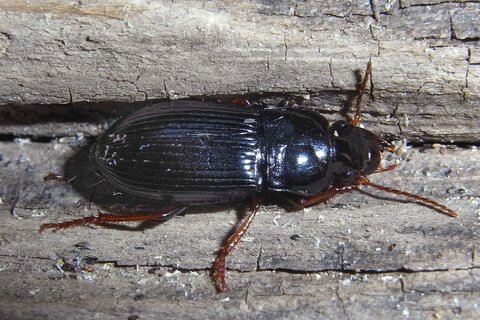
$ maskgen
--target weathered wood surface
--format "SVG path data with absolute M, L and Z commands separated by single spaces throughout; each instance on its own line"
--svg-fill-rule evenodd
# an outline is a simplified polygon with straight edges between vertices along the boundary
M 152 2 L 144 1 L 42 1 L 28 2 L 0 1 L 0 105 L 0 167 L 0 319 L 77 319 L 94 318 L 109 319 L 208 318 L 305 318 L 364 319 L 379 318 L 448 319 L 480 317 L 479 232 L 479 150 L 470 145 L 480 143 L 479 108 L 480 103 L 479 4 L 474 2 L 412 1 L 305 2 L 273 1 Z M 118 115 L 151 99 L 248 95 L 265 102 L 277 102 L 286 95 L 305 96 L 304 104 L 318 108 L 333 118 L 340 105 L 353 101 L 358 75 L 371 57 L 374 66 L 371 97 L 366 96 L 365 126 L 378 133 L 398 135 L 421 140 L 461 143 L 464 147 L 415 148 L 405 153 L 405 160 L 397 170 L 373 177 L 374 181 L 438 199 L 461 213 L 458 219 L 450 219 L 422 206 L 356 193 L 340 196 L 328 204 L 293 213 L 274 206 L 263 208 L 246 237 L 228 261 L 230 293 L 215 295 L 207 273 L 219 244 L 238 218 L 235 210 L 188 215 L 140 230 L 85 228 L 38 234 L 39 224 L 88 215 L 118 199 L 92 176 L 88 176 L 84 145 Z M 87 175 L 69 185 L 41 182 L 44 174 L 66 166 L 68 171 Z M 60 271 L 62 261 L 72 265 L 69 271 Z
M 86 162 L 73 160 L 80 149 L 74 140 L 63 139 L 55 142 L 39 143 L 20 141 L 2 143 L 2 169 L 0 225 L 0 284 L 0 313 L 3 319 L 42 318 L 60 318 L 81 319 L 92 317 L 107 319 L 126 318 L 130 315 L 139 315 L 141 319 L 154 319 L 159 317 L 196 318 L 309 318 L 327 317 L 338 319 L 403 318 L 478 318 L 480 293 L 479 256 L 479 169 L 480 153 L 478 149 L 434 148 L 407 152 L 405 162 L 394 172 L 376 176 L 374 181 L 430 196 L 448 205 L 461 214 L 456 220 L 420 206 L 356 193 L 340 196 L 328 204 L 293 213 L 274 206 L 263 208 L 246 237 L 228 260 L 230 293 L 216 295 L 208 276 L 208 270 L 221 240 L 235 223 L 237 216 L 234 210 L 211 213 L 197 213 L 175 218 L 165 223 L 138 230 L 93 228 L 88 227 L 62 231 L 38 233 L 40 223 L 69 219 L 96 212 L 97 204 L 88 199 L 103 199 L 99 195 L 107 191 L 104 185 L 78 179 L 71 184 L 43 183 L 42 176 L 71 161 L 77 171 L 87 173 Z M 63 261 L 71 265 L 67 271 L 59 271 Z
M 324 93 L 321 100 L 316 99 L 319 93 L 343 92 L 352 93 L 357 82 L 354 71 L 363 68 L 371 57 L 374 66 L 373 83 L 375 103 L 370 104 L 368 111 L 381 125 L 382 132 L 398 134 L 397 121 L 404 127 L 406 136 L 438 141 L 473 142 L 480 140 L 478 108 L 479 104 L 480 70 L 479 46 L 480 4 L 473 1 L 446 3 L 442 1 L 306 1 L 229 1 L 194 2 L 146 1 L 16 1 L 5 0 L 0 3 L 0 104 L 68 104 L 78 102 L 126 102 L 198 96 L 231 95 L 267 93 L 283 97 L 290 93 L 312 94 L 311 104 L 327 109 L 337 110 L 339 101 Z

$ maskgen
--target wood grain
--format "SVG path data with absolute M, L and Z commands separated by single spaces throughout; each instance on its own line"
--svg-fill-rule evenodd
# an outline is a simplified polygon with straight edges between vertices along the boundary
M 0 319 L 80 319 L 91 318 L 114 319 L 203 318 L 250 319 L 331 318 L 338 319 L 428 319 L 479 318 L 479 162 L 480 40 L 480 4 L 475 1 L 309 1 L 212 1 L 208 2 L 134 1 L 1 1 L 0 5 L 0 287 Z M 325 113 L 330 120 L 338 119 L 337 110 L 354 100 L 359 77 L 370 59 L 373 64 L 372 82 L 365 99 L 364 127 L 387 137 L 414 140 L 419 147 L 408 149 L 398 170 L 372 177 L 372 181 L 434 198 L 459 212 L 460 218 L 451 219 L 427 208 L 370 190 L 339 196 L 329 203 L 293 213 L 273 205 L 263 207 L 244 240 L 229 258 L 228 293 L 216 295 L 207 273 L 221 241 L 237 221 L 237 210 L 187 214 L 158 225 L 87 228 L 38 233 L 40 224 L 88 215 L 122 200 L 90 173 L 87 156 L 89 143 L 124 112 L 158 100 L 186 98 L 224 100 L 244 95 L 256 103 L 274 103 L 292 96 Z M 78 177 L 69 184 L 42 182 L 45 173 L 65 171 Z
M 428 318 L 434 315 L 449 318 L 460 312 L 468 319 L 478 316 L 478 241 L 479 225 L 478 208 L 479 150 L 441 147 L 408 150 L 402 165 L 393 172 L 374 177 L 375 182 L 432 197 L 458 211 L 461 217 L 455 219 L 444 216 L 430 209 L 368 190 L 373 195 L 356 193 L 339 196 L 329 203 L 293 213 L 275 206 L 264 207 L 243 241 L 228 260 L 230 293 L 216 295 L 208 276 L 208 271 L 220 242 L 238 220 L 235 210 L 187 214 L 159 225 L 151 224 L 141 228 L 131 225 L 105 229 L 88 227 L 62 231 L 38 233 L 41 223 L 71 219 L 95 213 L 108 187 L 79 177 L 70 184 L 41 181 L 44 173 L 58 170 L 62 165 L 73 161 L 81 172 L 88 173 L 88 162 L 73 159 L 83 150 L 75 138 L 44 143 L 20 140 L 2 143 L 2 206 L 0 212 L 0 279 L 3 289 L 0 295 L 0 309 L 4 318 L 59 317 L 85 318 L 89 314 L 104 318 L 122 318 L 132 313 L 147 319 L 160 316 L 190 318 L 217 316 L 229 318 L 249 317 L 250 312 L 268 318 L 281 316 L 314 318 L 319 313 L 327 317 L 365 319 L 389 314 L 398 317 Z

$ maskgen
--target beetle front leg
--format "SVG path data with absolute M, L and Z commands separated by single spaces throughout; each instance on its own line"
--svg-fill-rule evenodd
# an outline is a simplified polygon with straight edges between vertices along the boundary
M 298 204 L 303 207 L 306 207 L 314 205 L 320 203 L 324 203 L 328 201 L 330 199 L 337 195 L 349 192 L 358 189 L 356 184 L 352 184 L 354 185 L 350 185 L 341 187 L 332 187 L 326 191 L 323 192 L 319 194 L 304 198 L 300 199 Z
M 362 80 L 359 85 L 359 88 L 356 102 L 355 111 L 354 117 L 350 119 L 349 120 L 347 116 L 348 123 L 349 121 L 351 125 L 356 126 L 358 125 L 361 119 L 361 104 L 362 98 L 366 88 L 368 80 L 371 75 L 372 69 L 372 65 L 370 60 L 367 64 L 367 67 Z
M 251 205 L 250 210 L 251 211 L 244 219 L 239 226 L 235 228 L 233 232 L 223 243 L 221 247 L 217 252 L 217 255 L 212 267 L 211 276 L 212 279 L 217 292 L 224 292 L 228 290 L 228 288 L 225 280 L 226 264 L 226 258 L 230 252 L 234 249 L 237 244 L 241 239 L 248 229 L 258 211 L 261 204 L 261 200 L 257 197 L 253 197 Z

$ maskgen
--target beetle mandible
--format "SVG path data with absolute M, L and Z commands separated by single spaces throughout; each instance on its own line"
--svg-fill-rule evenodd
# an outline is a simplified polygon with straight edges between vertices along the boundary
M 212 267 L 211 277 L 218 292 L 226 291 L 225 270 L 225 259 L 250 226 L 263 200 L 271 196 L 280 194 L 294 200 L 301 208 L 323 202 L 336 195 L 358 189 L 362 185 L 403 196 L 453 217 L 457 216 L 456 212 L 431 199 L 372 183 L 366 177 L 371 174 L 393 169 L 395 165 L 380 167 L 381 153 L 385 151 L 394 152 L 393 146 L 373 133 L 357 126 L 361 118 L 361 102 L 371 71 L 370 61 L 359 87 L 353 118 L 347 117 L 330 125 L 319 112 L 312 109 L 290 106 L 285 101 L 276 107 L 263 108 L 247 106 L 240 108 L 229 105 L 194 101 L 181 101 L 156 104 L 139 109 L 121 119 L 97 139 L 91 150 L 91 161 L 101 175 L 119 191 L 148 200 L 170 199 L 173 204 L 158 212 L 123 215 L 104 214 L 58 223 L 43 223 L 40 230 L 61 229 L 89 224 L 102 225 L 113 222 L 167 220 L 191 206 L 219 204 L 232 205 L 250 200 L 250 212 L 224 241 L 218 252 Z

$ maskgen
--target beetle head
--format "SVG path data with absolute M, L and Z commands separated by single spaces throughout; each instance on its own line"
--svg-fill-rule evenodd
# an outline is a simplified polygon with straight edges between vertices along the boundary
M 371 132 L 362 128 L 350 124 L 344 121 L 337 121 L 331 127 L 331 132 L 335 148 L 335 156 L 333 164 L 334 180 L 341 184 L 347 185 L 355 182 L 360 176 L 364 176 L 375 172 L 379 166 L 381 158 L 381 140 L 378 136 Z

